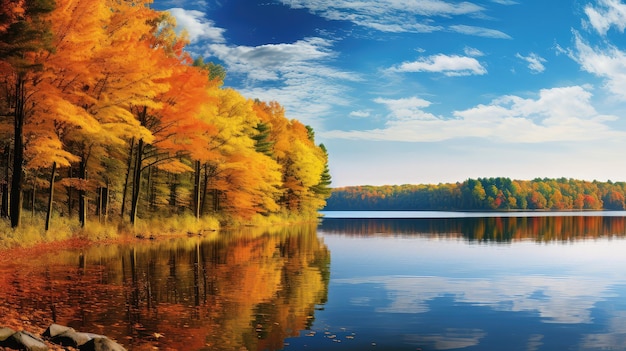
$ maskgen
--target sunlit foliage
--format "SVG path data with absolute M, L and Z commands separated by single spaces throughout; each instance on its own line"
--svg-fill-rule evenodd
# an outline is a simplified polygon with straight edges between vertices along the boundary
M 151 9 L 149 0 L 132 1 L 38 0 L 30 1 L 4 2 L 0 18 L 0 124 L 2 157 L 0 177 L 1 215 L 11 218 L 11 227 L 19 227 L 23 209 L 78 217 L 81 226 L 85 226 L 88 217 L 97 215 L 100 222 L 119 217 L 130 223 L 156 216 L 193 213 L 197 219 L 203 215 L 250 218 L 256 215 L 287 214 L 310 216 L 325 204 L 330 184 L 326 150 L 314 143 L 312 129 L 286 117 L 283 108 L 276 102 L 265 103 L 248 99 L 235 90 L 221 87 L 226 73 L 223 68 L 200 57 L 194 59 L 185 50 L 186 34 L 176 35 L 175 19 L 167 13 Z
M 335 188 L 328 202 L 327 210 L 602 210 L 626 210 L 626 182 L 611 182 L 585 181 L 562 178 L 557 179 L 539 178 L 530 181 L 514 180 L 507 178 L 480 178 L 469 179 L 461 183 L 430 185 L 366 186 Z

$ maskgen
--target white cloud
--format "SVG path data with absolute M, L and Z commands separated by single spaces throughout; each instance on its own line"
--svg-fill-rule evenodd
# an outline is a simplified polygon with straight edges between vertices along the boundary
M 430 101 L 415 97 L 410 98 L 400 99 L 390 99 L 378 98 L 374 100 L 375 103 L 386 105 L 389 110 L 393 111 L 395 119 L 402 120 L 413 120 L 417 119 L 424 120 L 432 120 L 437 118 L 432 115 L 423 112 L 422 109 L 431 105 Z
M 360 110 L 356 111 L 353 111 L 349 113 L 349 116 L 355 118 L 366 118 L 370 116 L 371 114 L 371 112 L 366 110 Z
M 626 101 L 626 53 L 611 45 L 607 45 L 606 49 L 593 48 L 584 41 L 577 32 L 575 34 L 575 47 L 574 51 L 570 51 L 570 56 L 580 64 L 582 69 L 605 80 L 605 87 L 612 93 Z
M 469 47 L 465 47 L 464 52 L 467 56 L 474 57 L 480 57 L 484 56 L 484 53 L 481 51 L 475 48 Z
M 348 21 L 360 26 L 377 30 L 383 32 L 399 33 L 403 32 L 424 33 L 445 30 L 443 26 L 433 24 L 432 17 L 438 17 L 447 18 L 465 16 L 476 18 L 484 17 L 485 9 L 481 6 L 467 1 L 459 2 L 451 2 L 440 0 L 403 1 L 399 0 L 364 1 L 336 0 L 281 0 L 282 3 L 296 9 L 307 9 L 312 13 L 330 20 Z M 509 36 L 497 30 L 466 26 L 453 26 L 452 31 L 465 34 L 483 36 L 495 38 L 509 38 Z
M 476 59 L 472 57 L 453 55 L 449 56 L 443 54 L 439 54 L 421 58 L 416 61 L 403 63 L 398 66 L 391 69 L 391 71 L 402 72 L 425 72 L 442 73 L 447 76 L 456 76 L 479 75 L 487 74 L 487 71 Z
M 605 35 L 612 26 L 614 26 L 622 33 L 626 28 L 626 4 L 624 4 L 618 0 L 600 0 L 598 3 L 598 7 L 589 6 L 585 7 L 585 12 L 592 27 L 601 35 Z
M 208 55 L 216 56 L 226 64 L 229 72 L 246 74 L 251 79 L 264 81 L 281 79 L 282 73 L 304 70 L 312 65 L 321 66 L 320 61 L 331 59 L 336 55 L 331 49 L 332 41 L 320 38 L 307 38 L 290 44 L 270 44 L 252 47 L 248 46 L 231 46 L 220 44 L 210 45 Z M 333 72 L 342 75 L 346 75 L 340 72 Z M 304 65 L 300 70 L 299 65 Z
M 172 8 L 168 10 L 176 19 L 178 27 L 186 30 L 189 36 L 189 40 L 193 43 L 202 40 L 208 40 L 215 43 L 221 43 L 225 42 L 223 34 L 226 30 L 224 29 L 216 27 L 213 21 L 206 19 L 204 12 L 193 10 L 186 10 L 182 8 Z
M 457 32 L 462 34 L 478 36 L 497 39 L 511 39 L 511 37 L 505 33 L 497 30 L 480 27 L 464 25 L 454 25 L 449 27 L 452 31 Z
M 360 79 L 356 74 L 336 69 L 330 65 L 337 55 L 332 49 L 333 41 L 321 38 L 306 38 L 293 43 L 279 44 L 270 44 L 258 46 L 231 46 L 223 44 L 214 44 L 207 47 L 205 57 L 215 56 L 222 61 L 230 74 L 244 76 L 244 81 L 248 81 L 249 86 L 237 89 L 246 96 L 267 101 L 278 101 L 285 107 L 290 117 L 299 119 L 316 128 L 320 127 L 316 121 L 329 113 L 333 106 L 348 104 L 344 99 L 346 89 L 343 83 L 347 81 L 356 81 Z M 259 81 L 271 84 L 258 85 Z M 295 110 L 298 114 L 292 115 Z
M 451 117 L 437 116 L 425 111 L 431 102 L 417 98 L 391 100 L 378 98 L 376 102 L 385 104 L 390 112 L 384 128 L 360 131 L 356 130 L 349 131 L 333 130 L 321 134 L 326 138 L 420 142 L 433 142 L 463 138 L 477 138 L 514 143 L 533 143 L 563 141 L 576 141 L 605 140 L 626 137 L 626 133 L 611 130 L 606 122 L 616 120 L 616 116 L 602 115 L 597 112 L 591 103 L 591 94 L 588 87 L 573 86 L 541 90 L 536 99 L 513 96 L 504 96 L 494 100 L 488 105 L 479 105 L 466 110 L 453 112 Z
M 186 5 L 192 5 L 186 0 L 159 0 L 159 4 L 163 4 L 163 6 L 172 7 L 183 7 Z M 197 8 L 206 8 L 210 7 L 206 0 L 197 0 L 193 2 L 193 6 Z
M 543 63 L 547 62 L 545 59 L 534 53 L 530 53 L 528 56 L 524 56 L 518 53 L 517 52 L 516 57 L 527 62 L 528 63 L 528 67 L 531 71 L 533 73 L 541 73 L 545 71 L 545 67 Z
M 511 0 L 492 0 L 492 2 L 503 5 L 513 5 L 520 4 L 517 1 Z
M 384 15 L 388 15 L 399 12 L 413 15 L 426 16 L 444 16 L 478 14 L 484 10 L 481 6 L 468 2 L 453 3 L 440 0 L 431 0 L 411 1 L 411 2 L 396 0 L 363 1 L 357 2 L 348 0 L 281 0 L 282 3 L 293 8 L 307 9 L 312 12 L 323 16 L 329 19 L 338 20 L 338 19 L 347 20 L 363 16 L 367 18 Z

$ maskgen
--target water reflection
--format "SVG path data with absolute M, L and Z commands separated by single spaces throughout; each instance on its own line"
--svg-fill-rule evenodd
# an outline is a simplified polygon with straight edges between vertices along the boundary
M 185 238 L 128 245 L 100 245 L 81 252 L 64 251 L 0 264 L 0 321 L 30 315 L 33 323 L 45 325 L 54 321 L 82 330 L 107 334 L 132 350 L 172 349 L 177 350 L 517 350 L 626 350 L 626 247 L 624 217 L 579 216 L 551 217 L 507 218 L 383 219 L 324 219 L 318 229 L 313 225 L 276 230 L 221 233 L 209 238 Z
M 315 307 L 325 302 L 328 292 L 330 254 L 323 242 L 317 237 L 314 224 L 270 232 L 245 232 L 223 233 L 212 239 L 188 238 L 134 245 L 113 245 L 93 247 L 81 253 L 69 251 L 37 258 L 30 258 L 0 267 L 0 300 L 4 301 L 0 315 L 9 316 L 17 310 L 22 315 L 33 315 L 41 325 L 54 321 L 82 330 L 106 334 L 131 349 L 149 349 L 153 347 L 181 350 L 231 350 L 244 348 L 250 350 L 282 350 L 284 338 L 296 335 L 312 323 Z
M 316 314 L 317 321 L 332 329 L 344 327 L 368 338 L 351 341 L 352 349 L 370 349 L 373 342 L 378 349 L 411 350 L 567 350 L 626 350 L 626 272 L 622 269 L 626 264 L 625 222 L 623 217 L 580 216 L 542 217 L 497 218 L 343 219 L 325 218 L 318 231 L 333 252 L 333 278 L 330 283 L 329 301 L 325 311 Z M 368 316 L 357 324 L 346 316 Z M 504 243 L 508 245 L 474 245 L 477 243 Z
M 352 236 L 411 236 L 418 235 L 430 237 L 462 238 L 469 241 L 502 242 L 509 242 L 517 240 L 528 239 L 539 241 L 563 241 L 626 235 L 626 217 L 582 216 L 539 216 L 534 217 L 438 218 L 380 218 L 376 219 L 360 218 L 343 219 L 337 218 L 325 218 L 320 227 L 322 231 Z

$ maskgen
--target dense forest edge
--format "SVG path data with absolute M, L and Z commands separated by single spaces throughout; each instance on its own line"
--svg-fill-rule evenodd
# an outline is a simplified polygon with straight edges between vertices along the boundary
M 334 188 L 325 208 L 329 211 L 352 210 L 410 210 L 469 211 L 546 210 L 626 210 L 626 182 L 611 182 L 587 181 L 563 178 L 554 179 L 514 180 L 502 177 L 488 178 L 468 179 L 462 182 L 441 184 L 419 185 L 357 186 Z
M 280 103 L 247 98 L 237 91 L 223 86 L 226 71 L 222 66 L 191 55 L 184 49 L 189 42 L 185 33 L 177 32 L 175 19 L 168 13 L 149 8 L 151 1 L 77 0 L 0 0 L 0 240 L 18 242 L 28 236 L 54 238 L 67 232 L 94 231 L 105 236 L 117 230 L 188 231 L 213 229 L 225 224 L 271 223 L 314 219 L 331 191 L 326 148 L 316 143 L 314 130 L 295 119 L 288 119 Z

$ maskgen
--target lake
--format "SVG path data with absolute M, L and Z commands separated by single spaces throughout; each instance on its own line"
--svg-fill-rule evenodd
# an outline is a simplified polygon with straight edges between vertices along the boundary
M 61 323 L 79 330 L 106 334 L 131 350 L 170 349 L 191 350 L 626 350 L 626 212 L 509 213 L 415 212 L 409 213 L 327 212 L 321 223 L 268 230 L 248 229 L 207 236 L 136 242 L 131 244 L 98 245 L 79 251 L 69 250 L 9 261 L 0 259 L 0 319 L 34 316 L 33 324 Z

